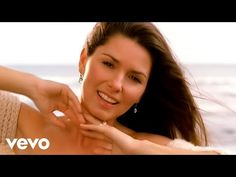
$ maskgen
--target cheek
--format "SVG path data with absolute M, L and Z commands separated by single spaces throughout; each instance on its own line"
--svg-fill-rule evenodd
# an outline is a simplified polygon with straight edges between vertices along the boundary
M 100 67 L 95 65 L 96 64 L 91 64 L 89 68 L 87 68 L 86 72 L 87 70 L 86 77 L 87 75 L 87 80 L 90 80 L 88 81 L 94 83 L 98 82 L 104 78 L 105 78 L 106 74 L 105 76 L 104 71 L 102 71 Z
M 130 106 L 131 106 L 136 103 L 138 103 L 143 93 L 144 93 L 144 89 L 142 88 L 135 88 L 133 89 L 127 89 L 125 94 L 124 95 L 124 99 L 127 105 L 128 104 Z

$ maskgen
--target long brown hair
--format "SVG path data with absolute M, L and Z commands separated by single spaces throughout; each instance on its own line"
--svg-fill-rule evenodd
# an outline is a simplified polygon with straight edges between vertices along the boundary
M 201 115 L 189 88 L 186 80 L 182 71 L 163 36 L 157 28 L 156 26 L 148 22 L 140 23 L 142 22 L 102 22 L 96 24 L 86 40 L 86 45 L 88 53 L 88 56 L 92 55 L 98 46 L 105 44 L 108 39 L 115 34 L 119 33 L 135 41 L 146 49 L 150 54 L 152 58 L 152 67 L 151 72 L 146 89 L 137 107 L 138 111 L 135 115 L 133 111 L 134 107 L 132 107 L 124 114 L 117 119 L 122 124 L 138 132 L 142 132 L 158 134 L 168 137 L 172 139 L 177 138 L 182 138 L 197 145 L 208 145 L 206 131 Z

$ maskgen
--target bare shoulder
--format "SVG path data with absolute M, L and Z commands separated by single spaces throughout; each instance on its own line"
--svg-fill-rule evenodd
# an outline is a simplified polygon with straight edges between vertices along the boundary
M 146 133 L 135 133 L 135 138 L 141 140 L 148 140 L 154 143 L 156 143 L 162 145 L 166 145 L 171 141 L 173 141 L 169 138 L 161 135 L 156 134 Z
M 26 137 L 30 137 L 39 136 L 39 132 L 41 132 L 41 131 L 47 123 L 47 121 L 45 117 L 37 110 L 24 103 L 21 103 L 21 106 L 18 119 L 17 126 L 17 133 L 18 137 L 20 135 Z

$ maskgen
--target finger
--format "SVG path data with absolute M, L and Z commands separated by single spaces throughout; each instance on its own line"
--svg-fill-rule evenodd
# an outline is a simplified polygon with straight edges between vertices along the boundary
M 82 111 L 80 107 L 80 111 L 77 110 L 79 109 L 75 109 L 76 106 L 81 107 L 80 104 L 79 102 L 78 105 L 74 105 L 74 104 L 71 99 L 69 102 L 69 109 L 71 109 L 73 111 L 74 115 L 78 120 L 80 123 L 85 123 L 85 120 L 83 114 L 82 116 Z
M 100 147 L 107 150 L 112 150 L 113 147 L 112 142 L 101 140 L 95 140 L 96 144 L 96 147 Z
M 80 127 L 85 130 L 91 131 L 95 131 L 99 133 L 105 134 L 105 135 L 110 133 L 106 133 L 109 131 L 106 130 L 108 126 L 107 124 L 107 126 L 103 126 L 103 124 L 101 123 L 99 124 L 95 125 L 97 124 L 80 124 Z
M 49 114 L 48 115 L 49 119 L 53 124 L 62 128 L 65 128 L 66 126 L 64 122 L 58 119 L 57 115 L 56 117 L 53 113 Z
M 81 133 L 85 136 L 91 138 L 105 141 L 110 142 L 110 140 L 102 134 L 100 133 L 95 132 L 91 131 L 81 130 Z
M 117 129 L 114 127 L 107 125 L 103 126 L 99 125 L 85 124 L 81 124 L 80 127 L 84 130 L 94 131 L 97 132 L 101 133 L 107 137 L 108 138 L 115 142 L 120 144 L 121 143 L 123 144 L 128 143 L 128 142 L 133 140 L 134 139 L 130 136 Z
M 71 100 L 70 99 L 68 103 L 65 103 L 68 105 L 64 105 L 66 104 L 63 102 L 62 102 L 56 103 L 58 104 L 54 107 L 54 111 L 55 109 L 61 111 L 63 113 L 77 124 L 84 123 L 85 123 L 85 121 L 81 113 L 79 113 L 75 110 Z
M 74 100 L 76 99 L 70 96 L 68 96 L 67 99 L 67 106 L 74 110 L 74 112 L 79 113 L 83 112 L 82 111 L 80 104 L 78 100 Z
M 101 148 L 95 148 L 93 151 L 94 154 L 97 155 L 95 154 L 100 155 L 111 155 L 112 154 L 112 150 Z
M 71 101 L 71 105 L 72 103 L 71 107 L 73 105 L 74 108 L 77 112 L 81 113 L 82 111 L 80 103 L 77 97 L 72 91 L 71 89 L 71 92 L 69 94 L 69 98 Z
M 112 141 L 110 140 L 114 138 L 111 136 L 110 135 L 109 130 L 105 130 L 109 127 L 107 125 L 106 127 L 102 124 L 97 125 L 89 124 L 80 124 L 82 134 L 91 138 L 97 138 L 97 139 L 110 141 Z
M 111 142 L 103 141 L 101 141 L 100 146 L 107 150 L 112 150 L 113 146 Z
M 66 110 L 65 112 L 65 116 L 70 119 L 73 123 L 79 127 L 81 123 L 81 122 L 85 122 L 85 121 L 82 114 L 76 115 L 75 114 L 72 110 Z
M 66 97 L 68 101 L 61 102 L 57 103 L 57 106 L 53 109 L 57 109 L 65 114 L 66 116 L 71 118 L 71 120 L 72 120 L 78 124 L 81 123 L 85 123 L 85 121 L 82 115 L 81 114 L 81 109 L 80 109 L 80 113 L 77 108 L 76 110 L 76 106 L 78 107 L 79 106 L 80 108 L 80 103 L 79 105 L 74 105 L 73 100 L 68 97 Z
M 78 99 L 78 98 L 69 86 L 66 85 L 66 95 L 65 95 L 67 98 L 66 97 L 67 101 L 68 103 L 69 101 L 69 106 L 73 108 L 76 113 L 81 113 L 82 111 L 79 100 Z

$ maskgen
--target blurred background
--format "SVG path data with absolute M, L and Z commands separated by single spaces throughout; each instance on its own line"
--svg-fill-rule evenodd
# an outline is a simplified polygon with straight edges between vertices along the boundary
M 160 30 L 173 50 L 173 52 L 184 71 L 188 80 L 191 84 L 191 89 L 200 108 L 208 131 L 211 145 L 224 148 L 234 153 L 236 152 L 236 103 L 235 105 L 236 96 L 236 23 L 205 23 L 192 23 L 166 22 L 164 23 L 154 23 Z M 8 23 L 10 22 L 0 24 L 0 64 L 23 71 L 30 72 L 44 78 L 66 83 L 77 93 L 79 92 L 78 75 L 77 67 L 81 50 L 86 37 L 95 23 L 75 22 L 46 22 Z M 33 104 L 28 98 L 21 96 L 22 101 Z

